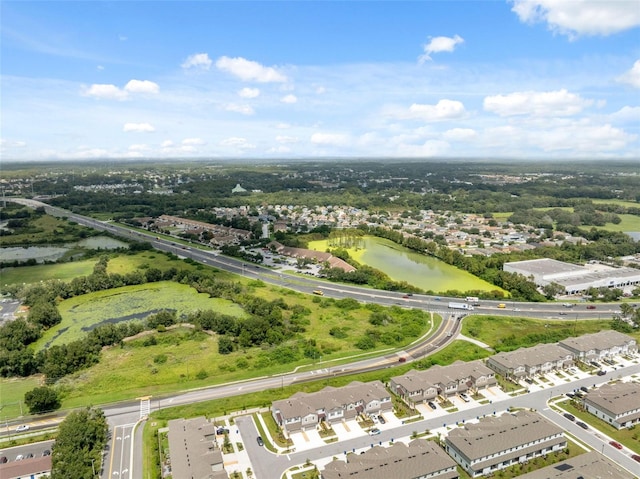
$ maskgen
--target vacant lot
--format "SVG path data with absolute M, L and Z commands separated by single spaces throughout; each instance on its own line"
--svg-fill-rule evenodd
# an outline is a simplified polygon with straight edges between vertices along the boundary
M 32 376 L 27 378 L 0 378 L 0 417 L 9 419 L 28 414 L 28 410 L 24 403 L 24 394 L 36 387 L 41 386 L 41 376 Z
M 124 287 L 77 296 L 61 302 L 58 307 L 63 319 L 61 323 L 48 330 L 35 345 L 36 350 L 81 339 L 88 331 L 102 324 L 131 320 L 142 319 L 150 314 L 165 309 L 175 310 L 179 317 L 184 314 L 198 310 L 210 309 L 229 315 L 240 316 L 244 314 L 242 309 L 230 301 L 216 298 L 210 298 L 208 294 L 202 294 L 187 285 L 170 282 L 158 282 Z
M 65 281 L 69 281 L 76 277 L 82 276 L 86 276 L 92 273 L 95 264 L 97 259 L 57 264 L 29 266 L 3 269 L 0 278 L 0 284 L 4 285 L 9 284 L 17 284 L 43 281 L 54 279 Z

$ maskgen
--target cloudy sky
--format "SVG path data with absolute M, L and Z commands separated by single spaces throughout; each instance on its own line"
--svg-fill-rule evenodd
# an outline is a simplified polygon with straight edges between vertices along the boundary
M 121 158 L 320 158 L 324 157 L 473 158 L 640 158 L 640 0 L 310 1 L 108 1 L 5 1 L 0 2 L 1 42 L 1 157 L 6 160 Z

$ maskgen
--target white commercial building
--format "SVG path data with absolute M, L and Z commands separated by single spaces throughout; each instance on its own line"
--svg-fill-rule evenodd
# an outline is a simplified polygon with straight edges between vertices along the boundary
M 610 267 L 598 264 L 597 267 L 582 266 L 550 259 L 537 259 L 523 261 L 504 263 L 503 271 L 520 274 L 530 279 L 538 286 L 543 286 L 553 283 L 563 286 L 566 294 L 582 294 L 592 287 L 598 288 L 603 287 L 625 289 L 637 287 L 640 283 L 640 270 L 627 267 Z

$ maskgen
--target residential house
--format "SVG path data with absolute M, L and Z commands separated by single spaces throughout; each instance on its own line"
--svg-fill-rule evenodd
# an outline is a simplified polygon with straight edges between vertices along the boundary
M 635 354 L 638 350 L 638 346 L 635 339 L 627 335 L 614 330 L 606 330 L 591 334 L 587 334 L 577 337 L 568 338 L 559 342 L 558 344 L 571 352 L 575 359 L 585 362 L 626 354 Z
M 634 479 L 636 476 L 630 473 L 610 459 L 595 451 L 590 451 L 550 465 L 540 469 L 518 476 L 518 479 L 574 479 L 582 477 L 584 479 Z
M 366 383 L 355 381 L 339 389 L 329 386 L 315 393 L 298 392 L 289 398 L 273 402 L 271 410 L 274 418 L 278 425 L 287 433 L 298 431 L 310 427 L 314 427 L 322 421 L 333 423 L 353 419 L 358 415 L 362 413 L 375 415 L 381 412 L 393 410 L 390 394 L 379 380 Z
M 536 412 L 522 410 L 515 413 L 506 413 L 499 416 L 491 416 L 480 419 L 478 423 L 467 423 L 461 427 L 451 430 L 445 438 L 445 451 L 472 477 L 478 477 L 495 473 L 512 465 L 526 462 L 536 457 L 564 449 L 568 445 L 562 429 Z
M 605 384 L 597 389 L 589 391 L 583 401 L 585 409 L 592 414 L 618 429 L 629 428 L 640 423 L 640 383 L 634 382 L 618 382 L 610 384 Z
M 410 479 L 423 478 L 446 479 L 457 479 L 459 476 L 455 462 L 446 454 L 442 448 L 433 441 L 422 439 L 417 439 L 406 445 L 401 442 L 396 442 L 388 447 L 376 446 L 366 451 L 362 454 L 348 454 L 346 462 L 341 460 L 335 460 L 327 464 L 321 472 L 321 479 L 340 479 L 344 478 L 357 479 Z
M 169 421 L 168 425 L 169 453 L 171 460 L 171 476 L 178 478 L 203 479 L 227 479 L 228 475 L 224 468 L 222 454 L 215 441 L 215 426 L 204 417 L 199 417 L 191 419 L 177 419 Z
M 540 344 L 535 346 L 527 348 L 521 348 L 514 351 L 498 353 L 487 358 L 487 366 L 506 378 L 516 379 L 522 377 L 529 377 L 550 372 L 554 370 L 558 370 L 568 368 L 574 364 L 572 353 L 566 349 L 556 344 Z
M 495 373 L 480 360 L 468 362 L 458 361 L 446 366 L 435 365 L 426 370 L 420 371 L 412 370 L 400 376 L 390 378 L 390 389 L 412 407 L 418 403 L 432 400 L 439 396 L 448 397 L 463 392 L 473 391 L 491 386 L 496 384 Z

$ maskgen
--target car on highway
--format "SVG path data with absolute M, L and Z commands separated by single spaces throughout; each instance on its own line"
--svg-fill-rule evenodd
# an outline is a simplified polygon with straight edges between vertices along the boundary
M 613 447 L 620 450 L 621 449 L 623 448 L 621 444 L 615 441 L 610 441 L 609 444 Z
M 20 425 L 16 428 L 16 432 L 22 432 L 27 431 L 30 429 L 29 425 L 23 424 L 25 425 Z
M 588 425 L 586 423 L 579 421 L 577 421 L 576 424 L 580 427 L 586 430 L 587 428 L 588 430 Z
M 506 308 L 506 304 L 502 303 L 499 303 L 497 307 L 501 309 L 505 309 Z
M 410 297 L 407 295 L 403 295 L 402 297 L 403 299 L 407 299 Z
M 592 310 L 596 309 L 596 306 L 594 305 L 588 305 L 587 304 L 586 309 Z
M 261 436 L 258 436 L 256 440 L 257 440 L 257 444 L 260 446 L 264 446 L 264 442 Z
M 636 454 L 634 454 L 631 456 L 635 461 L 640 462 L 640 455 Z
M 380 429 L 376 428 L 369 430 L 369 434 L 373 436 L 374 435 L 379 435 L 381 433 Z
M 397 360 L 401 363 L 407 362 L 406 361 L 406 357 L 401 357 Z

